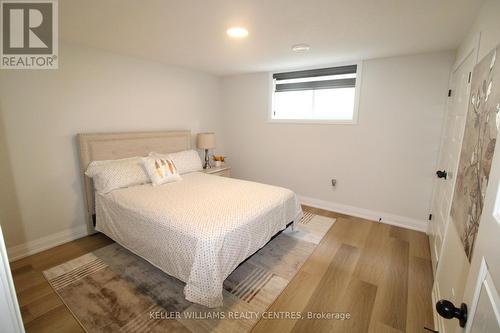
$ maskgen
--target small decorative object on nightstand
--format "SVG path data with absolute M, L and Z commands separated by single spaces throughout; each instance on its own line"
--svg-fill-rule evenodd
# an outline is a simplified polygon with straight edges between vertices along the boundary
M 218 167 L 222 166 L 225 161 L 225 156 L 221 155 L 218 156 L 214 155 L 212 157 L 214 161 L 214 165 L 217 167 Z
M 208 152 L 209 149 L 214 149 L 215 147 L 215 133 L 199 133 L 197 136 L 197 148 L 206 150 L 205 151 L 205 162 L 203 168 L 206 169 L 211 168 Z
M 213 167 L 208 169 L 203 170 L 204 173 L 220 176 L 226 177 L 230 177 L 231 175 L 230 176 L 231 167 L 228 165 L 227 164 L 223 164 L 223 165 L 217 167 Z

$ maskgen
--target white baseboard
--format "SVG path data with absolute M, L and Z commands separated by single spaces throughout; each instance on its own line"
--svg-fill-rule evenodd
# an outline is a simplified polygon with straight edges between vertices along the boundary
M 370 220 L 377 221 L 381 218 L 383 223 L 389 224 L 414 230 L 426 232 L 427 228 L 427 222 L 387 213 L 379 212 L 366 209 L 340 204 L 303 196 L 298 196 L 299 201 L 306 205 L 314 207 L 354 216 Z M 8 248 L 7 250 L 10 262 L 17 260 L 62 244 L 88 235 L 90 234 L 85 224 L 74 228 L 64 230 L 60 232 L 15 246 Z
M 379 212 L 366 209 L 322 200 L 298 195 L 299 201 L 303 204 L 314 207 L 332 211 L 344 214 L 379 222 L 379 218 L 384 223 L 418 231 L 427 232 L 427 222 L 423 220 L 419 220 L 393 214 L 383 212 Z
M 83 225 L 68 229 L 67 229 L 51 235 L 44 237 L 22 244 L 11 247 L 7 249 L 9 260 L 11 262 L 25 257 L 51 248 L 65 243 L 88 235 L 89 233 L 86 225 Z

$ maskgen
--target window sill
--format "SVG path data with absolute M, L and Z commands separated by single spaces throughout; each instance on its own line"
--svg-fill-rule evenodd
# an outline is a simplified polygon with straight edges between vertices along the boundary
M 318 119 L 318 120 L 296 119 L 269 119 L 268 118 L 267 123 L 280 124 L 308 124 L 331 125 L 357 125 L 357 120 L 322 120 Z

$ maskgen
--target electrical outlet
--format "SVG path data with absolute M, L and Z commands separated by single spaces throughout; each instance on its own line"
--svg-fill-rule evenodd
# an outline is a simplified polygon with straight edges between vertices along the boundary
M 332 187 L 336 187 L 337 184 L 337 180 L 335 179 L 331 179 L 331 183 Z

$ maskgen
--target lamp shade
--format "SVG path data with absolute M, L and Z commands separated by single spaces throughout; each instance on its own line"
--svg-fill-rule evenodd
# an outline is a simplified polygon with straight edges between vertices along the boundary
M 215 133 L 199 133 L 197 136 L 197 148 L 202 149 L 214 149 L 215 147 Z

